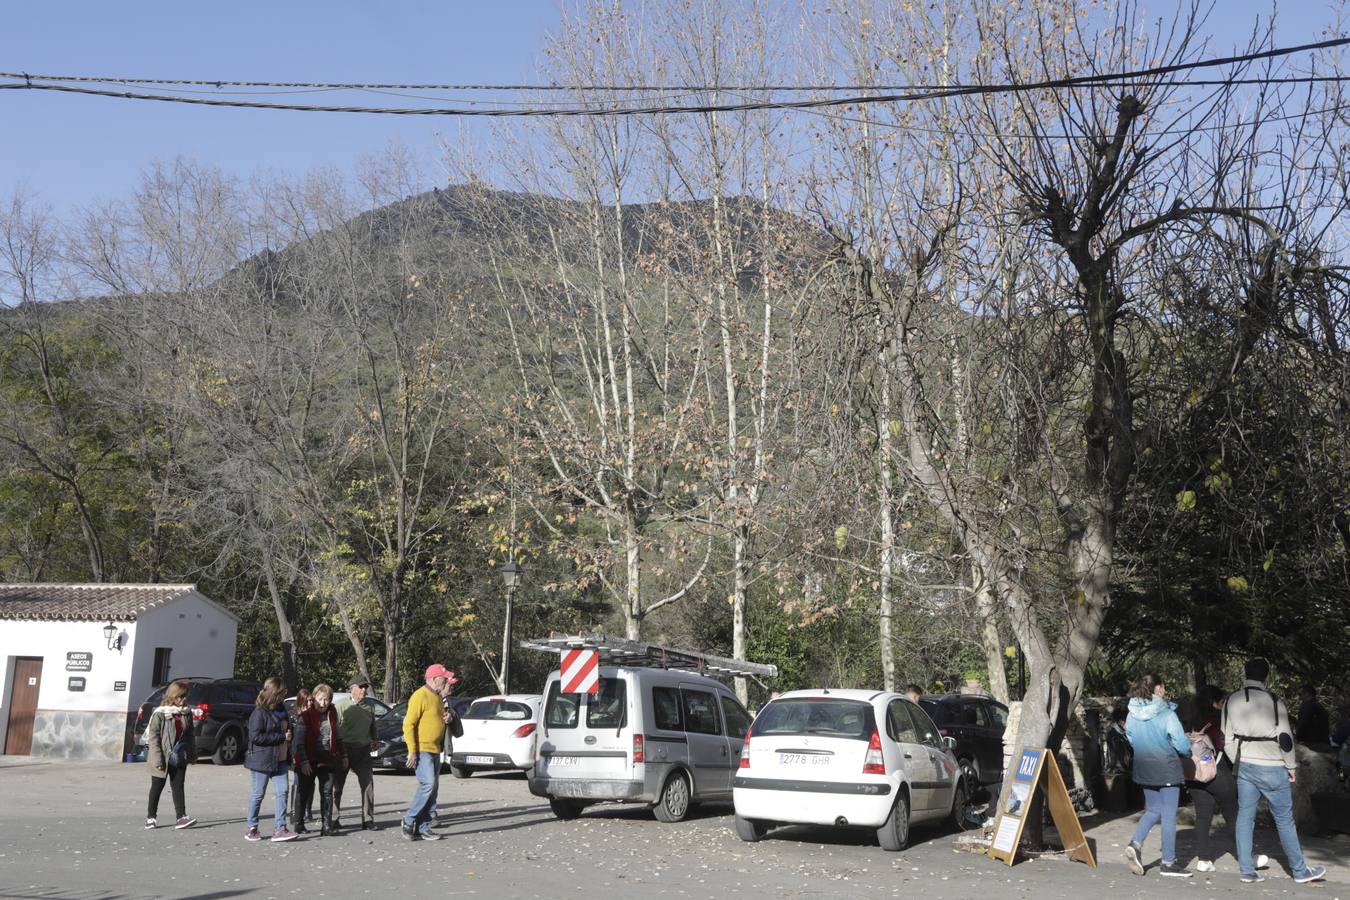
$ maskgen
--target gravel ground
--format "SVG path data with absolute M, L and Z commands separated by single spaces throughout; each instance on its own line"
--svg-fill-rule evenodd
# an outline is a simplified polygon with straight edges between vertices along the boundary
M 516 775 L 480 775 L 466 781 L 443 777 L 441 795 L 444 841 L 412 844 L 401 839 L 396 823 L 415 786 L 411 776 L 380 772 L 376 780 L 378 832 L 347 831 L 338 837 L 311 836 L 286 844 L 244 842 L 245 770 L 199 765 L 188 771 L 188 810 L 201 821 L 190 830 L 142 829 L 148 775 L 143 764 L 59 763 L 0 756 L 0 896 L 105 900 L 146 897 L 360 897 L 364 896 L 525 898 L 770 897 L 903 897 L 1008 899 L 1039 898 L 1212 896 L 1277 897 L 1309 892 L 1323 900 L 1350 900 L 1350 837 L 1308 838 L 1304 849 L 1313 861 L 1330 866 L 1330 880 L 1322 885 L 1296 886 L 1283 869 L 1273 833 L 1258 833 L 1258 847 L 1276 858 L 1264 885 L 1239 885 L 1232 856 L 1220 858 L 1218 873 L 1186 879 L 1131 876 L 1119 856 L 1135 817 L 1083 820 L 1099 856 L 1100 869 L 1053 859 L 1026 860 L 1011 868 L 956 848 L 951 834 L 916 828 L 910 850 L 886 854 L 860 833 L 808 828 L 780 829 L 758 844 L 742 844 L 731 830 L 730 806 L 712 807 L 679 825 L 662 825 L 644 808 L 595 806 L 575 822 L 558 822 Z M 172 820 L 172 804 L 166 789 L 160 821 Z M 271 797 L 263 802 L 263 829 L 270 829 Z M 1182 826 L 1180 852 L 1186 854 L 1189 828 Z M 1156 831 L 1146 849 L 1156 862 Z

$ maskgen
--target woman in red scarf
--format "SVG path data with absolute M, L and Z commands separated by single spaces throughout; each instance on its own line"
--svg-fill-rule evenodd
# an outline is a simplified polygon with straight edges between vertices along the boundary
M 332 688 L 326 684 L 318 684 L 312 691 L 312 706 L 299 716 L 295 736 L 295 757 L 300 770 L 301 796 L 313 796 L 314 782 L 318 781 L 322 826 L 321 835 L 334 835 L 338 833 L 333 823 L 333 775 L 336 770 L 346 768 L 348 764 L 344 748 L 339 738 L 339 720 L 332 702 Z

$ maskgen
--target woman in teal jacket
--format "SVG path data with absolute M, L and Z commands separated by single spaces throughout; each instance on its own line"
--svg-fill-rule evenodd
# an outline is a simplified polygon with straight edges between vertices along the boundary
M 1160 871 L 1164 876 L 1190 877 L 1191 873 L 1176 862 L 1175 848 L 1177 812 L 1181 786 L 1185 781 L 1180 757 L 1190 755 L 1190 742 L 1175 712 L 1176 705 L 1166 699 L 1166 686 L 1162 679 L 1153 675 L 1144 675 L 1131 686 L 1126 731 L 1133 753 L 1132 780 L 1144 790 L 1146 808 L 1124 854 L 1135 875 L 1143 875 L 1142 844 L 1155 824 L 1162 824 L 1162 859 Z

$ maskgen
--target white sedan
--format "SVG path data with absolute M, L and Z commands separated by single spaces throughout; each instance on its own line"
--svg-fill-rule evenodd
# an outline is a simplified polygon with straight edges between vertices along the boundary
M 852 689 L 818 689 L 783 693 L 760 710 L 746 738 L 733 788 L 736 833 L 745 841 L 757 841 L 775 824 L 803 824 L 873 829 L 883 849 L 895 851 L 905 848 L 912 822 L 946 820 L 959 830 L 964 817 L 968 788 L 949 746 L 927 714 L 900 694 Z
M 453 738 L 450 759 L 452 775 L 465 779 L 475 771 L 492 770 L 527 770 L 533 767 L 536 756 L 536 732 L 542 699 L 541 695 L 486 696 L 475 700 L 461 716 L 464 733 L 462 737 Z

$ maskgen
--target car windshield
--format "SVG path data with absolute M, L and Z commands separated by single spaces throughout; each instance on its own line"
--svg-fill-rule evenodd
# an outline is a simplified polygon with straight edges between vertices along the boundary
M 869 740 L 875 726 L 870 705 L 860 701 L 825 698 L 792 698 L 773 701 L 762 710 L 753 725 L 753 736 L 786 735 L 818 735 L 863 740 Z
M 524 720 L 532 718 L 534 712 L 529 705 L 500 698 L 485 698 L 474 702 L 461 717 L 467 720 Z

